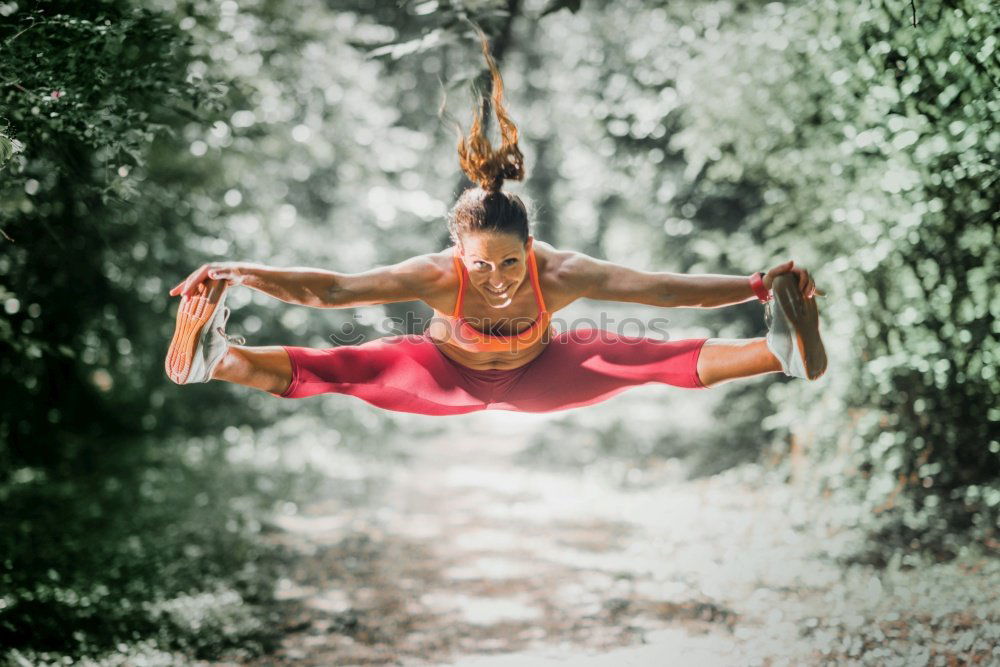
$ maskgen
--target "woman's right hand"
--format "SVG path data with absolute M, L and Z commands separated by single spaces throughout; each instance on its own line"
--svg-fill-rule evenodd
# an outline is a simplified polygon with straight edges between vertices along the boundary
M 241 284 L 245 277 L 244 269 L 247 265 L 241 262 L 217 262 L 203 265 L 193 272 L 183 281 L 170 290 L 170 296 L 179 296 L 183 297 L 192 295 L 197 291 L 199 286 L 208 280 L 225 280 L 228 286 Z

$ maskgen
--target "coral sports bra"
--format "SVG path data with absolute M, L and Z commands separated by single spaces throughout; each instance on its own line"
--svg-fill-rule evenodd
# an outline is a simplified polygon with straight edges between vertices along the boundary
M 529 250 L 528 256 L 529 274 L 539 312 L 538 318 L 525 330 L 509 336 L 488 334 L 472 327 L 461 315 L 465 286 L 468 276 L 466 268 L 455 247 L 453 258 L 459 278 L 458 296 L 454 312 L 447 319 L 450 328 L 448 342 L 470 352 L 515 352 L 523 350 L 536 344 L 551 331 L 551 315 L 546 308 L 540 287 L 535 256 L 533 248 Z

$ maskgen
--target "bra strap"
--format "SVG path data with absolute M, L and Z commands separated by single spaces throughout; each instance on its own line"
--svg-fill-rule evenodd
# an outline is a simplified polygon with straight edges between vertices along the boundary
M 455 308 L 452 317 L 456 318 L 460 318 L 464 292 L 464 283 L 465 267 L 458 254 L 457 245 L 454 250 L 453 259 L 459 281 L 458 293 Z
M 539 309 L 540 314 L 547 312 L 542 294 L 537 268 L 536 258 L 535 257 L 534 249 L 533 246 L 529 252 L 529 265 L 530 275 L 533 285 L 534 291 L 536 298 L 536 303 Z

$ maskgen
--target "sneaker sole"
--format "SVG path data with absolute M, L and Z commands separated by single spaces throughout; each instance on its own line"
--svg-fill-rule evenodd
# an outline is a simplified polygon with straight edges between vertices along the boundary
M 804 298 L 794 277 L 789 275 L 775 277 L 772 287 L 772 293 L 777 305 L 781 308 L 793 328 L 797 341 L 796 352 L 800 354 L 803 365 L 810 380 L 815 380 L 823 375 L 827 366 L 827 359 L 824 346 L 819 331 L 818 309 L 814 298 Z
M 199 287 L 200 291 L 193 296 L 183 297 L 177 312 L 175 330 L 165 360 L 165 369 L 169 379 L 178 384 L 186 384 L 190 373 L 203 328 L 210 321 L 219 305 L 226 286 L 222 280 L 210 281 Z

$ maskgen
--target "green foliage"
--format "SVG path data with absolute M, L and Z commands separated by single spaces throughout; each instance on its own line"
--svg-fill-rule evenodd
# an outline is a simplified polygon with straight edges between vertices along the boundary
M 980 540 L 995 536 L 1000 498 L 1000 413 L 993 407 L 1000 388 L 995 368 L 1000 352 L 996 322 L 1000 298 L 995 278 L 1000 268 L 1000 192 L 997 168 L 1000 66 L 994 52 L 1000 20 L 985 2 L 921 3 L 918 27 L 891 2 L 860 6 L 829 2 L 800 8 L 774 5 L 748 15 L 726 17 L 715 42 L 697 44 L 693 58 L 677 70 L 677 90 L 688 91 L 685 127 L 670 144 L 683 149 L 691 185 L 679 203 L 696 217 L 709 200 L 736 187 L 760 192 L 760 207 L 743 218 L 743 227 L 775 255 L 789 255 L 814 269 L 832 297 L 822 302 L 833 360 L 830 379 L 814 387 L 777 387 L 770 395 L 781 408 L 770 421 L 814 442 L 818 459 L 849 451 L 835 475 L 852 475 L 843 485 L 883 512 L 871 527 L 896 546 L 941 545 L 952 532 L 971 528 Z M 718 253 L 701 235 L 692 249 Z M 807 401 L 813 403 L 812 415 L 801 415 Z
M 16 154 L 23 150 L 23 146 L 20 142 L 0 133 L 0 168 Z
M 184 75 L 187 45 L 174 26 L 148 10 L 130 8 L 127 3 L 94 3 L 48 1 L 37 4 L 35 9 L 18 11 L 8 18 L 6 28 L 17 32 L 3 40 L 0 73 L 5 85 L 0 98 L 8 120 L 16 126 L 18 135 L 31 140 L 29 151 L 37 156 L 42 143 L 53 140 L 81 145 L 100 152 L 102 159 L 115 166 L 141 163 L 143 150 L 174 111 L 189 113 L 213 93 L 202 83 L 185 81 Z M 44 52 L 47 56 L 37 63 L 36 54 Z
M 933 4 L 922 7 L 925 17 L 916 30 L 906 26 L 888 3 L 878 5 L 860 21 L 860 45 L 867 47 L 857 66 L 859 71 L 885 71 L 872 77 L 885 91 L 858 96 L 862 117 L 885 111 L 890 122 L 862 129 L 872 133 L 875 157 L 887 167 L 878 185 L 895 207 L 871 217 L 879 237 L 869 249 L 855 254 L 865 273 L 852 296 L 864 307 L 861 330 L 869 333 L 861 354 L 858 390 L 850 403 L 877 411 L 858 428 L 857 441 L 870 444 L 863 464 L 870 462 L 873 475 L 891 476 L 906 485 L 908 499 L 895 516 L 899 541 L 935 542 L 956 529 L 972 528 L 977 536 L 992 537 L 1000 526 L 1000 413 L 995 406 L 1000 387 L 996 366 L 1000 358 L 1000 290 L 994 278 L 1000 273 L 1000 176 L 995 159 L 1000 150 L 1000 64 L 994 53 L 1000 18 L 988 2 L 962 2 L 955 6 Z
M 768 437 L 804 448 L 830 491 L 886 544 L 857 556 L 882 566 L 897 545 L 953 555 L 970 536 L 994 545 L 1000 506 L 999 376 L 1000 250 L 998 16 L 986 0 L 919 3 L 916 28 L 903 4 L 824 1 L 817 4 L 508 1 L 417 3 L 148 1 L 60 1 L 0 4 L 0 378 L 0 497 L 3 501 L 1 638 L 24 649 L 93 655 L 122 641 L 187 655 L 216 656 L 237 645 L 264 648 L 271 637 L 256 615 L 270 577 L 250 567 L 263 552 L 252 527 L 263 501 L 238 474 L 218 481 L 183 458 L 196 450 L 224 467 L 226 443 L 184 438 L 280 422 L 293 412 L 313 411 L 338 447 L 374 450 L 394 427 L 392 417 L 339 398 L 294 403 L 218 385 L 178 388 L 165 383 L 161 363 L 173 324 L 167 290 L 198 264 L 213 259 L 246 259 L 280 266 L 313 265 L 354 272 L 444 247 L 443 219 L 459 179 L 452 138 L 436 116 L 441 96 L 473 81 L 483 66 L 466 18 L 475 19 L 497 38 L 513 116 L 521 129 L 531 175 L 523 190 L 536 200 L 535 233 L 541 239 L 645 269 L 747 273 L 789 256 L 813 270 L 828 295 L 821 303 L 832 368 L 820 384 L 768 380 L 729 390 L 709 430 L 691 438 L 635 428 L 619 414 L 593 407 L 601 426 L 563 420 L 527 454 L 539 463 L 576 466 L 611 459 L 629 471 L 666 457 L 689 455 L 704 474 L 755 457 Z M 331 345 L 330 332 L 348 328 L 374 338 L 382 316 L 406 316 L 413 304 L 391 304 L 354 313 L 304 311 L 234 289 L 231 327 L 255 344 Z M 761 334 L 759 307 L 751 304 L 695 320 L 717 336 Z M 228 506 L 214 513 L 198 503 L 203 494 Z
M 0 519 L 0 589 L 0 646 L 26 654 L 50 653 L 97 656 L 140 639 L 151 639 L 160 650 L 209 659 L 234 650 L 247 657 L 274 646 L 276 628 L 267 623 L 267 609 L 281 560 L 281 551 L 260 541 L 260 513 L 291 503 L 312 478 L 301 471 L 283 475 L 227 462 L 227 441 L 220 439 L 195 442 L 161 441 L 154 448 L 134 446 L 127 454 L 93 463 L 91 470 L 62 477 L 40 468 L 20 468 L 0 492 L 5 511 Z
M 354 142 L 341 139 L 324 164 L 309 162 L 323 147 L 280 138 L 306 120 L 297 112 L 286 115 L 281 100 L 300 99 L 347 92 L 352 102 L 335 112 L 327 136 L 347 118 L 386 146 L 383 130 L 394 115 L 378 98 L 377 68 L 345 42 L 352 25 L 343 25 L 331 59 L 346 58 L 341 67 L 323 68 L 286 59 L 310 35 L 317 45 L 328 37 L 329 21 L 290 26 L 278 19 L 287 6 L 262 4 L 256 14 L 240 14 L 240 29 L 257 26 L 268 65 L 253 77 L 242 62 L 216 56 L 257 47 L 233 34 L 233 18 L 212 1 L 188 5 L 179 16 L 122 2 L 37 3 L 29 9 L 0 2 L 0 67 L 3 71 L 0 112 L 12 153 L 0 174 L 0 370 L 5 396 L 0 403 L 0 493 L 5 510 L 0 545 L 3 585 L 0 644 L 42 663 L 47 650 L 73 657 L 100 654 L 122 643 L 132 652 L 174 664 L 194 656 L 249 656 L 265 649 L 275 636 L 263 606 L 272 597 L 274 553 L 259 537 L 260 516 L 269 511 L 267 488 L 289 500 L 292 492 L 275 477 L 247 486 L 225 454 L 240 443 L 220 440 L 217 434 L 271 423 L 306 407 L 260 395 L 233 396 L 224 385 L 176 388 L 164 378 L 162 359 L 174 325 L 168 289 L 202 261 L 224 255 L 282 263 L 297 263 L 330 265 L 381 228 L 373 226 L 325 251 L 315 238 L 326 225 L 331 200 L 316 194 L 338 179 L 344 190 L 327 194 L 344 200 L 379 164 Z M 327 410 L 321 431 L 334 442 L 377 452 L 392 423 L 374 410 Z M 241 316 L 235 326 L 286 342 L 328 346 L 331 323 L 314 316 L 310 332 L 300 317 Z M 213 462 L 217 475 L 191 470 L 190 456 Z M 254 209 L 269 223 L 268 233 L 254 234 Z M 237 187 L 246 193 L 241 207 L 228 204 Z M 256 121 L 242 122 L 250 110 L 271 109 Z M 231 306 L 249 305 L 248 291 L 232 297 Z
M 875 550 L 924 546 L 942 555 L 954 553 L 964 539 L 995 540 L 1000 498 L 1000 431 L 997 310 L 1000 306 L 1000 191 L 996 158 L 1000 147 L 997 49 L 998 17 L 986 2 L 920 3 L 916 28 L 906 7 L 885 2 L 857 5 L 831 1 L 816 5 L 624 2 L 612 6 L 584 5 L 577 19 L 551 25 L 539 47 L 550 72 L 573 72 L 572 78 L 533 72 L 533 81 L 546 76 L 539 103 L 559 125 L 532 115 L 521 127 L 553 137 L 570 178 L 557 181 L 552 197 L 571 245 L 635 265 L 742 274 L 790 257 L 811 270 L 829 297 L 819 300 L 832 367 L 819 383 L 779 382 L 738 390 L 723 404 L 709 450 L 724 442 L 732 452 L 765 438 L 804 447 L 825 476 L 816 483 L 866 508 Z M 760 335 L 759 309 L 743 308 L 703 316 L 717 336 Z
M 135 9 L 126 2 L 46 2 L 3 13 L 0 49 L 0 108 L 20 151 L 0 171 L 0 217 L 4 234 L 0 251 L 0 297 L 6 315 L 0 323 L 0 373 L 5 379 L 5 399 L 0 408 L 0 477 L 19 464 L 65 466 L 86 450 L 102 448 L 101 439 L 115 434 L 150 432 L 163 395 L 138 389 L 160 374 L 156 356 L 141 353 L 163 344 L 145 322 L 148 300 L 139 281 L 158 269 L 155 244 L 175 245 L 174 235 L 183 233 L 182 225 L 166 231 L 152 225 L 153 217 L 133 217 L 125 203 L 134 193 L 150 141 L 182 116 L 202 111 L 209 94 L 204 84 L 186 80 L 186 41 L 174 25 L 152 11 Z
M 869 568 L 857 566 L 846 569 L 838 585 L 829 589 L 817 600 L 812 614 L 798 620 L 799 632 L 813 647 L 813 656 L 835 664 L 852 663 L 863 665 L 902 665 L 956 662 L 992 664 L 1000 654 L 997 649 L 1000 633 L 992 585 L 999 573 L 997 560 L 972 551 L 949 563 L 938 563 L 929 558 L 913 558 L 909 566 L 902 566 L 898 555 L 876 574 Z

